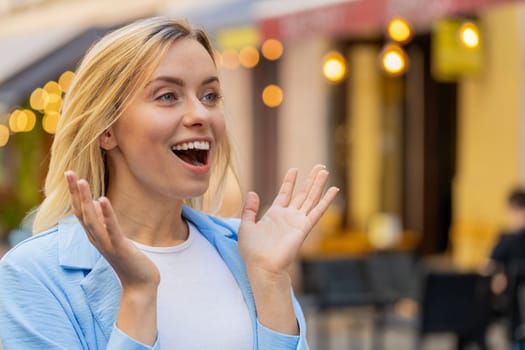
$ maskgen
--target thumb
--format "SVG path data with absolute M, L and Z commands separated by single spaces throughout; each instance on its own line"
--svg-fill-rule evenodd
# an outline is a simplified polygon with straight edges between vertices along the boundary
M 249 192 L 246 199 L 243 210 L 241 219 L 243 222 L 250 223 L 255 223 L 256 217 L 259 209 L 260 201 L 259 196 L 254 192 Z

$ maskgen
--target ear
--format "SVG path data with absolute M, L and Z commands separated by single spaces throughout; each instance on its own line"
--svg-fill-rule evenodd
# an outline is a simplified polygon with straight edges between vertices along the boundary
M 101 148 L 107 151 L 112 149 L 117 146 L 117 141 L 113 132 L 112 128 L 109 128 L 102 133 L 99 138 L 99 144 Z

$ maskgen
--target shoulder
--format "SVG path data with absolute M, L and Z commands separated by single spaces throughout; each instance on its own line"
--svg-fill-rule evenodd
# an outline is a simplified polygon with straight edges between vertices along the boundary
M 15 247 L 11 248 L 1 260 L 1 264 L 7 264 L 29 268 L 32 266 L 41 266 L 54 261 L 57 261 L 58 251 L 58 227 L 54 227 L 50 229 L 30 237 L 19 243 Z

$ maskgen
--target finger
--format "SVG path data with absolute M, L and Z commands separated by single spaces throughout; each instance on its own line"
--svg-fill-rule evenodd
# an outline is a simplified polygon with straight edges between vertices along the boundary
M 275 205 L 286 207 L 289 205 L 293 192 L 295 186 L 298 173 L 298 169 L 293 168 L 288 170 L 283 180 L 280 190 L 273 203 Z
M 70 192 L 71 198 L 71 204 L 73 211 L 78 218 L 81 219 L 80 214 L 81 216 L 81 209 L 80 194 L 79 192 L 77 183 L 78 179 L 76 174 L 72 171 L 67 171 L 65 172 L 65 176 L 68 184 L 68 188 Z
M 81 203 L 82 207 L 82 219 L 83 225 L 86 229 L 88 234 L 92 236 L 93 239 L 102 244 L 107 244 L 107 238 L 105 235 L 105 229 L 102 222 L 98 219 L 94 203 L 87 181 L 83 180 L 78 180 L 78 187 L 80 194 Z
M 260 200 L 258 195 L 254 192 L 249 192 L 246 199 L 242 214 L 241 219 L 244 222 L 251 223 L 255 223 L 260 204 Z
M 339 191 L 339 188 L 335 187 L 330 187 L 323 197 L 315 207 L 309 212 L 308 217 L 310 220 L 312 227 L 315 225 L 326 211 L 332 202 Z
M 318 204 L 323 192 L 326 183 L 328 178 L 328 171 L 322 170 L 317 173 L 317 175 L 303 204 L 300 209 L 306 216 L 312 209 L 314 207 Z
M 315 166 L 314 166 L 305 182 L 303 187 L 295 197 L 289 205 L 297 209 L 301 208 L 305 200 L 316 177 L 318 172 L 326 168 L 325 167 L 324 165 L 319 164 Z
M 104 220 L 108 234 L 109 238 L 114 242 L 123 237 L 122 233 L 121 233 L 119 224 L 111 204 L 107 197 L 101 197 L 99 200 L 101 207 Z

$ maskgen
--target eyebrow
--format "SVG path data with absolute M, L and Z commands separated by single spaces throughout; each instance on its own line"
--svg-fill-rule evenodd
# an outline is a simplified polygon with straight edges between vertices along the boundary
M 169 83 L 184 87 L 185 85 L 184 81 L 182 79 L 168 76 L 161 76 L 149 81 L 146 85 L 146 87 L 155 82 L 160 81 Z M 207 78 L 201 82 L 201 85 L 205 85 L 209 84 L 213 82 L 219 82 L 219 78 L 216 76 L 212 76 L 208 78 Z

